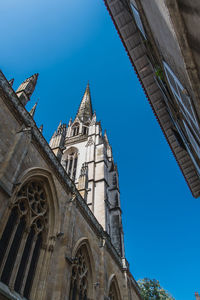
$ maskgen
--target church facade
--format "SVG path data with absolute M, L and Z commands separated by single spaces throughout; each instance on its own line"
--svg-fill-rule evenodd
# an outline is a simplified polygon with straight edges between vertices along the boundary
M 89 85 L 87 86 L 79 108 L 73 121 L 69 121 L 68 125 L 60 124 L 48 144 L 42 134 L 42 128 L 38 128 L 34 121 L 35 105 L 29 113 L 25 107 L 33 92 L 36 84 L 38 75 L 36 74 L 25 80 L 15 92 L 12 87 L 12 81 L 8 82 L 2 73 L 0 73 L 0 210 L 0 300 L 11 299 L 20 299 L 41 300 L 45 299 L 86 300 L 136 300 L 141 299 L 139 288 L 130 272 L 128 263 L 125 259 L 117 165 L 114 163 L 111 146 L 106 133 L 102 134 L 101 124 L 97 121 L 95 112 L 93 112 Z

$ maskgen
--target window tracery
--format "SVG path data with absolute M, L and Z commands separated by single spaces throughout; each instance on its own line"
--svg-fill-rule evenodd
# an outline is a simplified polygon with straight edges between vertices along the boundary
M 78 251 L 74 260 L 74 262 L 72 268 L 71 282 L 70 295 L 70 300 L 86 300 L 88 299 L 88 295 L 89 281 L 92 281 L 88 278 L 90 277 L 89 266 L 87 258 L 87 255 L 85 247 L 83 245 Z
M 3 231 L 0 242 L 0 280 L 5 284 L 13 288 L 17 292 L 28 299 L 29 298 L 41 248 L 44 241 L 48 220 L 48 212 L 47 195 L 45 191 L 44 184 L 41 180 L 34 180 L 24 184 L 17 194 L 15 200 L 11 205 L 9 214 L 6 225 Z

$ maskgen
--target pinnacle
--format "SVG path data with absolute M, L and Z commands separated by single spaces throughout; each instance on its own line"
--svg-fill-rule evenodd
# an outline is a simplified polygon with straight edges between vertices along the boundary
M 29 113 L 30 113 L 31 116 L 34 117 L 36 109 L 38 102 L 39 101 L 37 101 L 32 108 Z
M 33 79 L 33 78 L 37 79 L 39 75 L 39 73 L 36 73 L 32 75 L 25 80 Z
M 23 104 L 24 105 L 26 105 L 29 100 L 35 89 L 36 83 L 37 83 L 37 79 L 39 74 L 37 73 L 35 73 L 24 81 L 22 83 L 18 88 L 16 92 L 16 93 Z
M 41 124 L 41 127 L 40 125 L 39 129 L 42 134 L 43 130 L 43 124 Z
M 60 129 L 62 125 L 62 122 L 61 119 L 57 129 L 58 131 Z
M 13 78 L 8 81 L 11 86 L 13 86 L 14 80 L 14 78 Z
M 90 125 L 94 125 L 96 122 L 96 111 L 94 111 Z
M 109 143 L 106 130 L 104 132 L 104 137 L 105 141 L 109 144 Z
M 35 84 L 36 84 L 39 74 L 40 73 L 36 73 L 32 75 L 26 79 L 24 81 L 22 84 L 26 82 L 31 82 L 31 81 Z

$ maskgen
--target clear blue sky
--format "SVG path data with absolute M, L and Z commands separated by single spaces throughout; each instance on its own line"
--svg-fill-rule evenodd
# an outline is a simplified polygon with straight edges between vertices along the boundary
M 75 115 L 88 80 L 90 81 L 93 106 L 97 113 L 97 118 L 102 121 L 102 127 L 107 129 L 108 136 L 112 145 L 115 160 L 118 164 L 120 179 L 120 185 L 126 253 L 133 274 L 136 279 L 147 277 L 158 279 L 163 287 L 171 292 L 176 300 L 194 300 L 194 291 L 200 291 L 199 273 L 200 267 L 200 242 L 199 225 L 200 199 L 193 199 L 191 194 L 145 97 L 109 15 L 102 0 L 6 0 L 2 0 L 1 5 L 1 12 L 0 25 L 1 30 L 0 65 L 3 72 L 8 79 L 15 77 L 15 89 L 27 77 L 36 72 L 39 73 L 38 85 L 31 101 L 28 105 L 29 110 L 37 99 L 40 98 L 35 118 L 38 125 L 44 123 L 44 135 L 48 141 L 60 120 L 66 122 Z

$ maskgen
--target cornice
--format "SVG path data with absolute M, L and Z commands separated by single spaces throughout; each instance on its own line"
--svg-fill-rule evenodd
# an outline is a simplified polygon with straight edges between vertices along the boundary
M 67 137 L 65 140 L 65 145 L 71 145 L 69 144 L 79 143 L 87 140 L 88 139 L 88 135 L 81 135 L 83 134 L 72 137 Z

